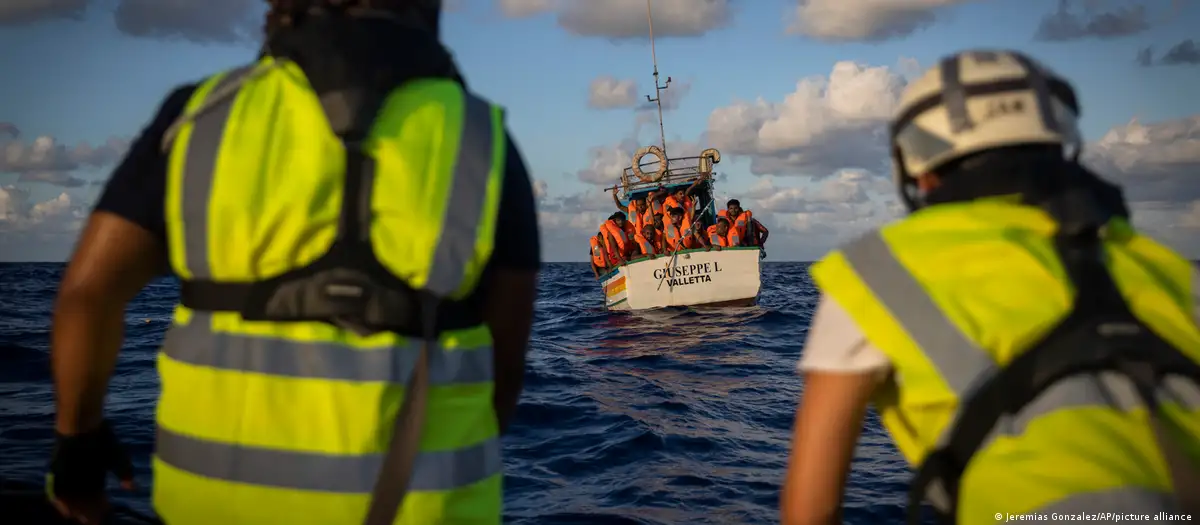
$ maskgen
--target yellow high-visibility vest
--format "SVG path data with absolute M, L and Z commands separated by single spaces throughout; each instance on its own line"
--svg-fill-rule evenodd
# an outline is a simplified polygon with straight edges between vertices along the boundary
M 911 465 L 921 466 L 931 452 L 942 447 L 963 415 L 959 411 L 976 389 L 1040 341 L 1072 311 L 1075 292 L 1053 245 L 1058 224 L 1043 210 L 998 198 L 930 206 L 834 251 L 810 269 L 817 286 L 848 311 L 869 342 L 885 353 L 893 365 L 895 381 L 878 393 L 874 403 L 896 445 Z M 932 501 L 940 511 L 956 507 L 957 524 L 996 524 L 996 515 L 1093 513 L 1114 509 L 1152 514 L 1173 507 L 1179 494 L 1196 494 L 1200 487 L 1175 487 L 1143 402 L 1125 374 L 1104 372 L 1067 377 L 1053 384 L 1013 416 L 1000 419 L 968 462 L 959 480 L 957 503 Z M 1183 363 L 1200 363 L 1200 271 L 1173 251 L 1134 231 L 1123 219 L 1112 219 L 1104 236 L 1105 264 L 1129 310 L 1146 327 L 1180 353 Z M 1170 374 L 1158 384 L 1158 401 L 1176 442 L 1194 466 L 1200 463 L 1200 390 L 1190 379 Z
M 450 301 L 465 299 L 475 289 L 492 251 L 504 172 L 506 144 L 501 109 L 469 93 L 450 79 L 413 79 L 387 95 L 361 143 L 345 143 L 332 129 L 319 98 L 296 63 L 267 57 L 255 64 L 214 76 L 198 86 L 169 142 L 166 220 L 171 269 L 184 282 L 249 283 L 266 281 L 318 262 L 339 237 L 339 219 L 361 220 L 361 237 L 388 278 Z M 162 390 L 158 405 L 153 504 L 168 525 L 224 525 L 280 523 L 363 524 L 406 387 L 423 343 L 421 337 L 387 330 L 362 335 L 326 322 L 248 320 L 238 311 L 205 311 L 178 305 L 158 361 Z M 408 492 L 394 522 L 411 525 L 500 523 L 502 466 L 497 420 L 493 410 L 492 334 L 480 320 L 440 332 L 429 346 L 427 415 Z M 369 211 L 364 217 L 342 217 L 350 148 L 361 148 L 362 202 Z

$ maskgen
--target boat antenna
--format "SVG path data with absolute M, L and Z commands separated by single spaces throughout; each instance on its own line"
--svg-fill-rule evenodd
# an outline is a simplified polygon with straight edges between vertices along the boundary
M 649 27 L 649 38 L 652 52 L 653 72 L 655 88 L 656 93 L 653 99 L 650 95 L 645 95 L 648 102 L 654 102 L 657 106 L 661 146 L 664 157 L 668 157 L 666 151 L 665 132 L 663 122 L 663 116 L 661 98 L 661 92 L 667 89 L 671 82 L 671 77 L 667 77 L 665 84 L 659 84 L 659 77 L 653 33 L 653 27 L 651 11 L 651 0 L 647 0 L 647 15 Z

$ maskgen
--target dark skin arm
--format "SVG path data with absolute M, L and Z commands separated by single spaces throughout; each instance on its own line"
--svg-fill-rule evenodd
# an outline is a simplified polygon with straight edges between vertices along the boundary
M 707 173 L 703 173 L 689 186 L 685 192 L 685 196 L 693 194 L 698 187 L 702 181 L 706 180 L 711 176 Z
M 69 436 L 96 430 L 104 418 L 104 403 L 108 387 L 123 341 L 124 317 L 127 304 L 165 267 L 160 244 L 155 236 L 143 228 L 116 215 L 101 211 L 91 214 L 61 282 L 54 308 L 51 337 L 51 365 L 55 391 L 55 428 L 58 433 Z M 85 523 L 98 523 L 108 508 L 107 499 L 102 496 L 96 499 L 50 501 L 60 514 Z M 132 478 L 120 479 L 122 488 L 131 490 L 135 487 Z
M 124 316 L 127 304 L 165 268 L 160 242 L 150 231 L 115 215 L 101 211 L 91 215 L 61 282 L 54 309 L 51 339 L 51 360 L 56 396 L 56 430 L 66 436 L 92 430 L 98 427 L 103 417 L 103 405 L 109 379 L 115 366 L 123 340 Z
M 616 188 L 615 186 L 610 190 L 612 191 L 611 195 L 614 203 L 618 211 L 625 212 L 627 211 L 625 207 L 623 207 L 617 195 Z
M 712 246 L 705 237 L 697 229 L 693 227 L 691 230 L 691 235 L 700 245 L 705 246 L 707 252 L 712 250 Z
M 709 246 L 718 251 L 721 251 L 721 246 L 718 241 L 714 241 L 713 238 L 709 238 L 708 241 Z M 715 233 L 714 233 L 713 235 L 719 235 Z
M 756 231 L 758 235 L 758 244 L 760 247 L 764 245 L 769 235 L 769 231 L 756 219 L 752 219 L 754 223 Z
M 612 251 L 617 257 L 621 265 L 627 263 L 627 260 L 622 252 L 619 244 L 613 236 L 612 234 L 605 232 L 606 240 L 606 246 L 612 247 Z
M 791 454 L 781 500 L 781 520 L 783 525 L 830 525 L 842 523 L 841 510 L 844 491 L 856 445 L 860 435 L 870 397 L 881 383 L 877 375 L 870 373 L 845 373 L 812 372 L 805 374 L 803 395 L 796 413 Z
M 523 387 L 528 345 L 534 313 L 538 271 L 497 268 L 491 279 L 491 291 L 484 315 L 484 319 L 492 333 L 495 373 L 493 403 L 501 434 L 506 431 L 514 416 Z

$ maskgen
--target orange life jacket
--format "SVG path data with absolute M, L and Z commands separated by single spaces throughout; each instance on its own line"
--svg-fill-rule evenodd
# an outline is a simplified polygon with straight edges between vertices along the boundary
M 683 208 L 685 219 L 690 219 L 693 217 L 694 207 L 694 200 L 689 196 L 685 196 L 682 202 L 678 201 L 674 196 L 668 196 L 664 201 L 664 208 L 668 210 L 673 207 L 678 207 Z
M 644 225 L 650 225 L 654 224 L 654 219 L 655 215 L 661 215 L 661 213 L 656 213 L 652 208 L 648 208 L 642 215 L 642 221 Z
M 690 223 L 685 219 L 678 228 L 669 222 L 664 224 L 664 234 L 666 241 L 664 249 L 668 251 L 676 251 L 687 248 L 688 244 L 687 239 L 691 237 Z
M 650 204 L 647 209 L 647 213 L 652 214 L 650 215 L 658 214 L 660 215 L 664 213 L 664 200 L 650 200 Z
M 737 246 L 733 239 L 736 239 L 736 231 L 730 228 L 723 237 L 717 231 L 717 225 L 712 225 L 707 228 L 706 231 L 709 241 L 712 245 L 724 247 Z
M 689 216 L 686 213 L 682 222 L 682 229 L 683 243 L 684 247 L 690 249 L 699 248 L 703 246 L 703 243 L 697 239 L 692 230 L 692 222 Z
M 635 240 L 641 251 L 641 255 L 658 255 L 663 253 L 662 246 L 660 239 L 657 236 L 654 241 L 650 241 L 640 233 L 635 236 Z
M 731 232 L 736 230 L 738 238 L 742 240 L 749 240 L 751 245 L 753 241 L 747 234 L 753 216 L 751 210 L 743 210 L 736 219 L 730 219 L 727 215 L 727 210 L 720 210 L 717 215 L 731 221 Z
M 595 235 L 590 238 L 590 247 L 592 263 L 596 266 L 603 268 L 607 266 L 607 254 L 604 245 L 602 244 L 599 236 Z
M 632 223 L 634 233 L 640 232 L 645 223 L 646 215 L 645 213 L 638 213 L 636 209 L 635 204 L 631 202 L 627 209 L 627 218 L 628 216 L 627 224 Z
M 617 244 L 617 249 L 623 253 L 627 253 L 629 244 L 627 236 L 623 228 L 617 227 L 614 221 L 610 219 L 601 224 L 600 230 L 614 237 Z

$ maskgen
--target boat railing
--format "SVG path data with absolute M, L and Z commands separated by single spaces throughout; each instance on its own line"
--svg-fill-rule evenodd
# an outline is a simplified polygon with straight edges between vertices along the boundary
M 636 175 L 632 166 L 624 169 L 621 175 L 621 184 L 622 198 L 628 198 L 631 193 L 638 193 L 656 188 L 660 185 L 667 186 L 692 182 L 706 171 L 712 172 L 710 159 L 703 156 L 690 156 L 686 157 L 668 158 L 667 165 L 661 177 L 656 180 L 652 179 L 657 174 L 659 161 L 655 159 L 639 164 L 639 169 L 652 180 L 643 180 Z

